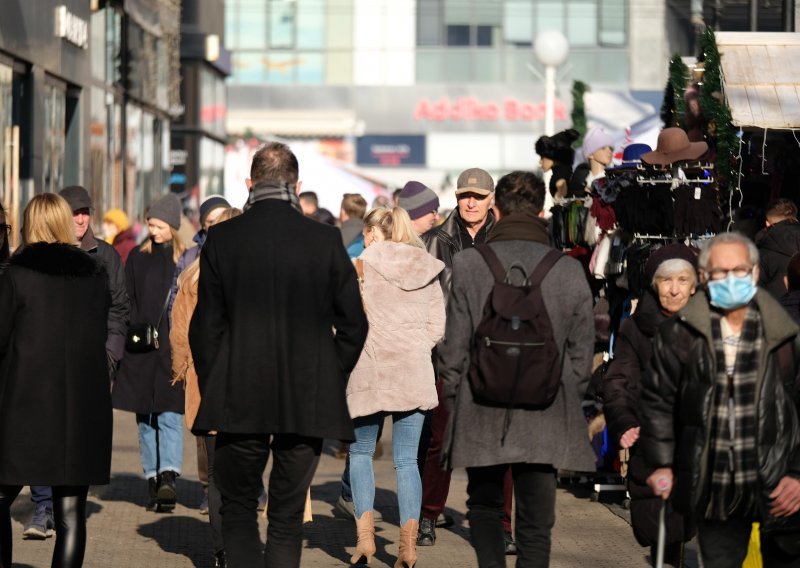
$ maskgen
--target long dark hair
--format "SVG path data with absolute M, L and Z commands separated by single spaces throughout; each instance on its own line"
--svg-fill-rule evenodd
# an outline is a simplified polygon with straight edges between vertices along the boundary
M 5 231 L 5 227 L 2 227 L 3 235 L 3 243 L 0 247 L 0 265 L 4 264 L 8 259 L 10 255 L 9 235 Z M 0 213 L 5 217 L 5 224 L 8 220 L 6 214 L 1 202 L 0 201 Z

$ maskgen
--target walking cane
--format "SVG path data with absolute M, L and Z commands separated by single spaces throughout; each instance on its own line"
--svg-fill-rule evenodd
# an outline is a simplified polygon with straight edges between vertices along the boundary
M 659 512 L 659 527 L 656 558 L 655 561 L 655 568 L 663 568 L 664 564 L 665 541 L 666 535 L 665 516 L 666 504 L 666 500 L 662 500 Z

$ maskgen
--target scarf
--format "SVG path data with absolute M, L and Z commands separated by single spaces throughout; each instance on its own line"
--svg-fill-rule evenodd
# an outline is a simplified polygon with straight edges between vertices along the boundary
M 733 514 L 746 517 L 755 513 L 755 502 L 758 467 L 756 447 L 756 391 L 759 357 L 763 345 L 761 319 L 757 309 L 751 304 L 747 309 L 742 329 L 736 347 L 735 365 L 731 368 L 726 365 L 720 315 L 712 310 L 712 329 L 716 359 L 716 384 L 712 414 L 712 427 L 709 458 L 711 470 L 709 499 L 704 518 L 724 521 Z
M 547 245 L 550 245 L 550 240 L 547 228 L 547 223 L 544 219 L 529 213 L 512 213 L 501 218 L 493 227 L 488 236 L 487 243 L 516 240 L 532 241 Z
M 300 204 L 299 199 L 295 191 L 295 184 L 278 184 L 275 182 L 263 182 L 252 187 L 246 203 L 243 208 L 243 212 L 249 210 L 255 203 L 269 199 L 273 199 L 288 202 L 298 211 L 302 214 L 302 210 Z

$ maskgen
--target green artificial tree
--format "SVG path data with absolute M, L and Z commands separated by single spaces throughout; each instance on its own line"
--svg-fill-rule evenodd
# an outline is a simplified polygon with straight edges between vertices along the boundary
M 584 97 L 585 93 L 590 91 L 589 85 L 579 80 L 574 81 L 571 89 L 572 101 L 572 109 L 571 113 L 572 127 L 579 132 L 579 139 L 572 145 L 576 147 L 582 145 L 583 138 L 587 131 L 587 122 Z
M 684 92 L 689 81 L 689 69 L 683 62 L 679 54 L 675 54 L 670 61 L 668 81 L 665 90 L 664 99 L 661 110 L 661 118 L 664 123 L 665 127 L 684 127 L 684 115 L 685 111 Z
M 722 93 L 721 62 L 721 56 L 717 47 L 714 30 L 709 27 L 703 34 L 701 40 L 701 52 L 698 59 L 704 62 L 704 71 L 702 83 L 700 90 L 700 106 L 707 122 L 706 133 L 706 138 L 710 146 L 716 150 L 715 165 L 716 173 L 724 198 L 737 179 L 737 157 L 739 153 L 739 142 L 729 109 L 725 103 Z

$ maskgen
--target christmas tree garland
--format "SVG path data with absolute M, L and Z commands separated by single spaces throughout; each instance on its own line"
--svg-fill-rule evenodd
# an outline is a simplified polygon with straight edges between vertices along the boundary
M 587 122 L 584 98 L 585 93 L 590 91 L 589 85 L 581 81 L 574 81 L 571 89 L 572 101 L 572 108 L 571 113 L 572 127 L 579 132 L 579 139 L 572 145 L 576 147 L 582 143 L 583 138 L 587 131 Z
M 670 61 L 669 68 L 669 78 L 665 89 L 664 100 L 662 106 L 660 115 L 665 127 L 673 127 L 675 126 L 684 127 L 684 115 L 685 111 L 684 92 L 687 86 L 689 79 L 689 69 L 683 62 L 679 54 L 675 54 Z

